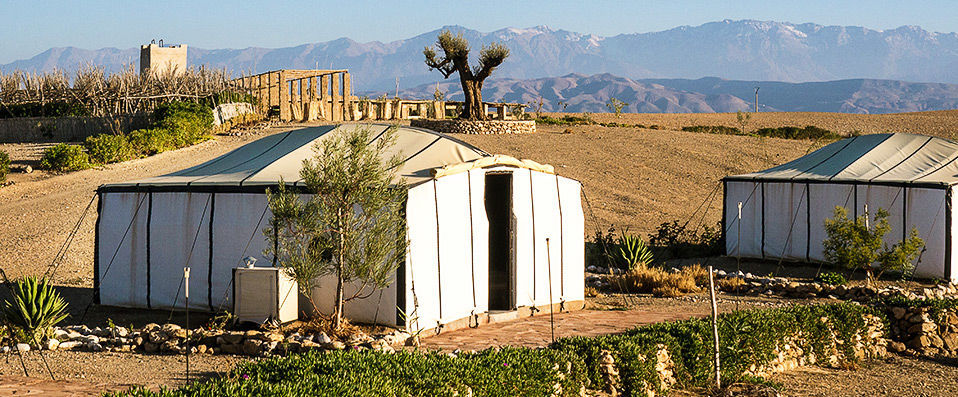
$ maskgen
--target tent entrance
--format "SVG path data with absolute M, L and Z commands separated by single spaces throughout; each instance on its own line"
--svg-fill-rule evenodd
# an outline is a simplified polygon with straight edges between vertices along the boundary
M 512 310 L 515 306 L 515 276 L 513 236 L 512 187 L 512 173 L 490 173 L 485 176 L 485 208 L 489 225 L 489 239 L 488 256 L 489 260 L 488 305 L 490 311 L 499 310 Z

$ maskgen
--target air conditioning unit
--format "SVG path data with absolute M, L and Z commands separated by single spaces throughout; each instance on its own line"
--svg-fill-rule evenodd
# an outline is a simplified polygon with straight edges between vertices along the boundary
M 261 324 L 271 319 L 283 323 L 298 319 L 298 290 L 296 281 L 286 275 L 280 268 L 270 267 L 239 267 L 233 269 L 233 292 L 234 314 L 239 322 L 252 322 Z

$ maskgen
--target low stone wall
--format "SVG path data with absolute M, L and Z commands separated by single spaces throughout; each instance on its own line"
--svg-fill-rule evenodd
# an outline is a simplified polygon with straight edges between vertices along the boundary
M 28 143 L 51 142 L 79 142 L 90 136 L 113 131 L 110 126 L 113 123 L 117 123 L 116 127 L 121 131 L 128 131 L 148 127 L 152 117 L 148 115 L 134 115 L 132 116 L 118 116 L 115 120 L 103 117 L 36 117 L 0 119 L 0 143 Z
M 893 341 L 889 343 L 889 349 L 895 352 L 916 355 L 935 356 L 958 357 L 958 311 L 954 309 L 947 309 L 935 310 L 930 307 L 890 307 L 888 311 L 888 316 L 891 323 L 891 337 Z
M 536 125 L 535 121 L 529 120 L 493 120 L 479 121 L 457 120 L 415 119 L 411 121 L 411 126 L 433 130 L 442 133 L 473 134 L 524 134 L 536 132 Z

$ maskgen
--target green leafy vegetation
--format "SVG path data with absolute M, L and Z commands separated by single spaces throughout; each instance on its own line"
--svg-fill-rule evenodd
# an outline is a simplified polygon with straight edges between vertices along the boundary
M 661 393 L 668 386 L 661 383 L 655 368 L 661 351 L 667 351 L 674 364 L 674 377 L 679 388 L 709 387 L 714 380 L 712 330 L 710 318 L 640 326 L 623 334 L 564 338 L 544 349 L 516 348 L 491 349 L 452 356 L 439 352 L 408 352 L 386 353 L 367 351 L 312 352 L 240 364 L 228 374 L 205 382 L 154 392 L 141 387 L 113 394 L 117 396 L 182 396 L 311 395 L 328 396 L 351 395 L 428 396 L 504 396 L 579 395 L 583 387 L 595 390 L 606 389 L 607 383 L 600 366 L 605 352 L 611 355 L 619 372 L 619 389 L 625 395 L 644 395 L 647 388 Z M 865 359 L 855 355 L 855 342 L 866 330 L 865 314 L 882 315 L 878 310 L 859 305 L 840 303 L 833 304 L 731 312 L 718 317 L 723 384 L 763 381 L 748 372 L 752 367 L 761 368 L 777 357 L 777 351 L 787 343 L 793 351 L 801 351 L 800 356 L 820 365 L 844 365 L 857 363 Z M 837 362 L 827 360 L 835 353 Z
M 88 137 L 85 141 L 83 146 L 88 154 L 90 162 L 97 164 L 105 164 L 126 161 L 137 157 L 137 154 L 127 137 L 121 135 L 101 134 L 94 136 Z
M 741 130 L 737 128 L 720 125 L 711 126 L 703 125 L 696 125 L 694 126 L 690 126 L 682 127 L 681 130 L 688 132 L 708 133 L 715 134 L 736 135 L 740 135 L 742 134 Z
M 878 268 L 877 278 L 885 271 L 899 272 L 903 277 L 909 275 L 914 269 L 914 264 L 924 247 L 924 242 L 918 235 L 917 229 L 913 227 L 908 237 L 891 246 L 884 242 L 884 236 L 892 229 L 887 219 L 890 213 L 880 207 L 876 212 L 871 225 L 869 225 L 868 215 L 864 214 L 855 219 L 849 219 L 845 207 L 835 206 L 833 218 L 825 220 L 826 239 L 823 243 L 825 260 L 835 265 L 851 269 L 861 269 L 865 271 L 869 283 L 875 278 L 874 269 Z
M 157 107 L 154 112 L 155 121 L 150 128 L 135 130 L 124 135 L 102 134 L 86 138 L 83 146 L 75 145 L 59 144 L 44 151 L 40 166 L 46 169 L 60 172 L 82 170 L 93 166 L 125 161 L 138 157 L 152 155 L 162 152 L 192 145 L 210 139 L 212 135 L 213 114 L 209 107 L 194 102 L 173 102 Z
M 27 103 L 4 105 L 0 109 L 0 119 L 26 117 L 59 117 L 84 116 L 88 115 L 86 108 L 77 102 L 55 101 L 44 103 Z
M 614 97 L 611 97 L 605 105 L 607 109 L 614 113 L 616 118 L 619 118 L 624 107 L 628 106 L 630 104 Z
M 815 281 L 831 285 L 843 285 L 847 284 L 847 280 L 841 273 L 835 272 L 824 272 L 815 277 Z
M 640 236 L 624 232 L 617 242 L 617 246 L 619 258 L 628 270 L 632 270 L 638 268 L 644 268 L 649 266 L 653 260 L 653 255 L 651 251 Z
M 44 150 L 40 163 L 40 167 L 49 170 L 60 172 L 76 171 L 86 169 L 91 167 L 90 159 L 82 146 L 63 143 L 61 143 Z
M 397 268 L 405 260 L 407 249 L 405 217 L 402 210 L 406 197 L 405 182 L 394 183 L 399 166 L 403 160 L 399 155 L 389 156 L 388 151 L 395 142 L 395 128 L 388 129 L 380 139 L 373 140 L 368 128 L 355 128 L 324 140 L 317 146 L 315 156 L 304 161 L 300 174 L 309 198 L 303 201 L 297 193 L 287 189 L 281 180 L 278 191 L 266 191 L 272 215 L 269 227 L 262 231 L 269 241 L 267 255 L 274 256 L 287 274 L 298 282 L 302 293 L 310 297 L 317 276 L 329 274 L 337 278 L 335 305 L 333 312 L 333 330 L 341 329 L 343 303 L 374 290 L 388 287 Z M 345 297 L 344 285 L 356 281 L 365 286 Z
M 266 359 L 259 362 L 241 364 L 226 376 L 203 383 L 197 383 L 172 390 L 166 389 L 154 393 L 142 387 L 114 394 L 114 396 L 357 396 L 578 396 L 584 381 L 584 369 L 578 359 L 563 351 L 555 349 L 504 348 L 500 350 L 487 350 L 472 354 L 461 354 L 455 357 L 439 352 L 399 352 L 391 354 L 375 352 L 356 352 L 344 351 L 328 353 L 314 352 L 299 355 Z
M 702 257 L 720 255 L 724 249 L 724 240 L 722 236 L 720 223 L 713 227 L 702 225 L 700 227 L 690 228 L 688 223 L 682 224 L 675 220 L 671 222 L 665 222 L 659 225 L 654 233 L 650 235 L 649 242 L 656 256 L 661 259 Z
M 11 161 L 8 153 L 4 151 L 0 150 L 0 183 L 6 182 L 6 177 L 10 170 Z
M 27 277 L 13 282 L 11 286 L 12 296 L 2 304 L 2 314 L 5 321 L 12 326 L 17 334 L 15 338 L 20 341 L 36 345 L 42 339 L 49 336 L 51 328 L 67 317 L 66 309 L 67 303 L 46 279 L 35 277 Z
M 730 135 L 745 135 L 780 138 L 798 140 L 832 140 L 844 138 L 842 136 L 832 131 L 814 126 L 798 127 L 790 126 L 780 127 L 762 128 L 750 133 L 745 129 L 748 123 L 748 118 L 743 116 L 739 120 L 741 128 L 732 127 L 721 125 L 699 125 L 681 127 L 681 131 Z

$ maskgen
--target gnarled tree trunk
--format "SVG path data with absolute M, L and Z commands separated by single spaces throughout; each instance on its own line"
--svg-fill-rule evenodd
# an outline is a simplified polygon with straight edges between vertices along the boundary
M 464 96 L 464 104 L 460 118 L 467 120 L 485 120 L 486 118 L 482 101 L 482 82 L 474 80 L 469 80 L 460 73 L 460 78 Z

